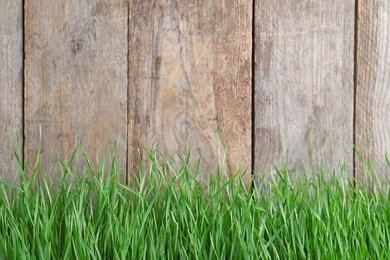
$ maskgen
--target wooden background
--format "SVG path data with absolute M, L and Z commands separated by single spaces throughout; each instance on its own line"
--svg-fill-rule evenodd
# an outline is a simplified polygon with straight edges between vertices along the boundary
M 340 167 L 344 162 L 350 175 L 361 179 L 363 166 L 353 148 L 355 142 L 365 159 L 369 158 L 383 180 L 388 180 L 389 170 L 384 155 L 390 147 L 390 125 L 387 114 L 390 110 L 390 3 L 386 0 L 330 0 L 322 1 L 304 0 L 282 1 L 265 0 L 185 1 L 173 0 L 135 1 L 115 0 L 99 1 L 13 0 L 0 0 L 0 168 L 2 178 L 13 179 L 13 146 L 9 136 L 11 131 L 20 133 L 28 169 L 32 168 L 40 140 L 39 126 L 42 130 L 43 170 L 51 174 L 56 154 L 67 161 L 80 139 L 94 164 L 97 152 L 100 159 L 107 144 L 109 154 L 113 152 L 113 143 L 119 138 L 119 160 L 124 179 L 130 180 L 136 173 L 138 160 L 147 156 L 145 148 L 156 144 L 164 153 L 184 155 L 191 149 L 193 165 L 202 157 L 200 181 L 206 181 L 210 171 L 215 171 L 228 141 L 226 168 L 231 172 L 247 169 L 245 181 L 249 182 L 252 169 L 262 176 L 269 176 L 271 165 L 285 162 L 291 175 L 311 165 L 316 171 L 321 163 L 328 168 Z M 218 129 L 223 151 L 218 150 Z M 83 158 L 79 156 L 77 162 L 83 166 Z

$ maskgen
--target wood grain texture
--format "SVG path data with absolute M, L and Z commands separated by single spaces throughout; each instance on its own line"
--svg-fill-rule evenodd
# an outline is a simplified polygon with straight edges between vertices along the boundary
M 229 146 L 226 166 L 233 172 L 239 168 L 243 169 L 247 168 L 246 181 L 250 180 L 251 146 L 251 38 L 252 6 L 251 1 L 231 0 L 220 2 L 210 0 L 204 1 L 183 1 L 175 0 L 150 2 L 138 0 L 130 2 L 129 47 L 129 159 L 130 165 L 136 165 L 139 159 L 138 150 L 145 156 L 145 145 L 150 145 L 153 140 L 164 153 L 185 155 L 191 149 L 191 165 L 194 166 L 198 158 L 202 157 L 201 168 L 203 172 L 199 179 L 205 184 L 210 171 L 216 171 L 218 162 L 217 127 L 221 128 L 221 141 L 223 145 L 229 140 Z
M 93 165 L 96 165 L 96 152 L 102 160 L 104 148 L 108 145 L 108 154 L 112 153 L 113 143 L 117 138 L 121 139 L 119 150 L 119 161 L 123 172 L 125 171 L 126 159 L 127 95 L 127 39 L 128 3 L 124 0 L 115 0 L 101 1 L 97 0 L 83 1 L 74 0 L 68 1 L 47 0 L 33 1 L 25 1 L 25 134 L 26 138 L 25 145 L 29 153 L 29 163 L 30 167 L 37 151 L 39 139 L 39 126 L 42 126 L 42 140 L 43 168 L 46 172 L 51 173 L 56 153 L 64 160 L 69 159 L 80 138 Z M 80 155 L 77 159 L 80 168 L 84 165 L 84 161 Z
M 20 137 L 23 138 L 23 46 L 23 1 L 14 1 L 0 0 L 0 4 L 1 8 L 0 13 L 0 150 L 0 175 L 4 181 L 13 181 L 15 176 L 13 176 L 12 164 L 17 167 L 12 148 L 16 148 L 15 143 L 11 142 L 10 137 L 11 130 L 14 134 L 19 133 Z
M 338 167 L 344 160 L 352 174 L 353 146 L 353 105 L 354 19 L 354 0 L 340 1 L 336 0 L 326 1 L 301 0 L 295 1 L 285 1 L 263 0 L 255 3 L 255 121 L 255 172 L 269 177 L 272 173 L 269 168 L 274 164 L 280 166 L 283 158 L 290 174 L 294 175 L 297 169 L 302 170 L 304 166 L 308 167 L 310 163 L 310 154 L 312 154 L 314 171 L 318 170 L 320 157 L 325 167 Z M 327 137 L 328 139 L 325 149 L 323 149 Z
M 363 158 L 366 162 L 369 158 L 381 180 L 386 184 L 389 179 L 390 171 L 385 159 L 385 152 L 390 150 L 390 124 L 389 120 L 390 104 L 390 26 L 390 5 L 388 1 L 384 0 L 360 0 L 358 7 L 357 56 L 357 73 L 356 77 L 357 81 L 356 98 L 356 142 L 358 149 L 362 150 Z M 356 156 L 356 175 L 357 179 L 364 180 L 362 165 L 359 156 Z

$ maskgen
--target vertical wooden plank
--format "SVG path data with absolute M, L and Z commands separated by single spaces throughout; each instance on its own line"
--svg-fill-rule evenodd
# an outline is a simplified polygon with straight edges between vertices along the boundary
M 360 0 L 358 6 L 357 57 L 356 80 L 357 78 L 356 101 L 356 141 L 358 149 L 362 149 L 362 153 L 364 160 L 371 160 L 372 166 L 374 166 L 379 177 L 385 184 L 389 179 L 390 171 L 385 159 L 385 152 L 390 150 L 390 124 L 388 115 L 390 110 L 390 32 L 390 5 L 388 1 L 384 0 Z M 356 156 L 356 175 L 357 179 L 364 180 L 362 165 L 359 156 Z
M 255 9 L 256 22 L 255 35 L 255 171 L 270 176 L 270 168 L 274 163 L 279 166 L 283 158 L 290 174 L 309 166 L 311 154 L 313 161 L 313 171 L 318 170 L 320 158 L 325 166 L 334 168 L 344 161 L 352 173 L 353 149 L 353 111 L 354 31 L 354 14 L 355 6 L 353 0 L 341 1 L 336 0 L 324 1 L 303 0 L 297 1 L 284 1 L 264 0 L 256 2 Z
M 144 147 L 154 141 L 163 152 L 171 155 L 184 154 L 191 148 L 191 165 L 194 166 L 198 158 L 202 157 L 200 182 L 206 183 L 210 171 L 216 171 L 218 162 L 217 127 L 221 128 L 221 141 L 223 145 L 229 140 L 229 148 L 227 158 L 227 167 L 233 172 L 239 168 L 247 168 L 246 181 L 250 180 L 251 146 L 251 43 L 252 1 L 235 0 L 217 1 L 181 1 L 175 0 L 150 2 L 138 0 L 130 2 L 129 50 L 129 162 L 134 166 L 139 161 L 138 148 L 145 155 Z
M 58 1 L 54 0 L 36 1 L 27 0 L 25 4 L 25 52 L 26 56 L 25 65 L 25 125 L 26 147 L 29 152 L 29 166 L 33 163 L 31 159 L 36 155 L 39 139 L 39 125 L 42 125 L 42 149 L 44 170 L 51 173 L 56 153 L 63 159 L 69 158 L 80 137 L 93 165 L 96 160 L 96 152 L 102 160 L 104 148 L 108 144 L 108 153 L 112 152 L 113 143 L 117 138 L 121 138 L 118 154 L 122 172 L 125 170 L 126 158 L 127 98 L 127 39 L 128 3 L 124 0 Z M 77 159 L 81 166 L 83 161 L 80 155 Z
M 10 136 L 11 130 L 14 134 L 18 132 L 21 138 L 23 137 L 23 1 L 14 1 L 0 0 L 0 4 L 1 8 L 0 13 L 0 147 L 1 151 L 0 156 L 0 175 L 4 180 L 11 181 L 14 179 L 13 173 L 15 173 L 12 169 L 11 165 L 16 163 L 14 159 L 13 150 L 16 144 L 10 142 Z

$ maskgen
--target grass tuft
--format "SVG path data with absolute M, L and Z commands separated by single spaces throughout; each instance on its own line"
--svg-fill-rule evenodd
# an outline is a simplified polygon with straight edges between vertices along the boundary
M 276 169 L 278 177 L 270 183 L 260 183 L 269 188 L 265 195 L 260 188 L 255 190 L 253 195 L 241 181 L 243 173 L 239 172 L 228 178 L 220 171 L 210 180 L 207 193 L 197 180 L 198 166 L 191 170 L 188 158 L 183 158 L 177 162 L 154 152 L 149 152 L 149 165 L 140 165 L 140 177 L 129 186 L 123 185 L 119 180 L 120 174 L 115 152 L 108 172 L 104 172 L 106 160 L 105 155 L 96 170 L 93 168 L 84 152 L 88 167 L 85 172 L 73 174 L 73 159 L 66 163 L 57 158 L 55 170 L 62 176 L 62 183 L 43 178 L 39 186 L 33 186 L 39 167 L 35 167 L 32 174 L 27 175 L 18 152 L 15 152 L 21 182 L 0 182 L 0 259 L 23 259 L 28 258 L 51 259 L 101 258 L 114 259 L 155 259 L 159 258 L 178 259 L 309 259 L 318 258 L 341 259 L 389 259 L 390 237 L 390 192 L 371 192 L 363 186 L 355 185 L 351 181 L 344 183 L 340 178 L 347 175 L 345 167 L 330 174 L 321 171 L 315 176 L 302 177 L 291 182 L 286 168 Z

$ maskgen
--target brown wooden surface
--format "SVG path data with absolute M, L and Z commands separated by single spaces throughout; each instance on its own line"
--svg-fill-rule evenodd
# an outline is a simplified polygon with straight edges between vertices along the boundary
M 153 140 L 164 153 L 185 155 L 190 147 L 192 155 L 191 163 L 193 167 L 199 156 L 203 157 L 201 166 L 203 173 L 199 179 L 206 182 L 209 171 L 217 169 L 218 158 L 217 139 L 217 127 L 221 127 L 221 140 L 223 145 L 229 140 L 229 147 L 227 159 L 227 167 L 234 172 L 239 167 L 250 169 L 251 157 L 251 41 L 252 1 L 236 0 L 228 0 L 223 3 L 216 1 L 150 1 L 130 1 L 129 48 L 129 163 L 134 166 L 139 159 L 138 148 L 141 152 L 141 156 L 145 156 L 145 145 L 151 145 Z M 246 176 L 248 182 L 250 175 L 249 170 Z
M 118 0 L 81 2 L 35 1 L 27 0 L 25 4 L 25 111 L 25 147 L 29 154 L 30 169 L 36 154 L 39 138 L 39 125 L 42 125 L 42 142 L 45 169 L 50 172 L 55 154 L 68 159 L 80 137 L 94 163 L 96 150 L 102 156 L 105 145 L 112 151 L 113 141 L 120 136 L 119 159 L 124 172 L 127 148 L 130 168 L 135 171 L 138 160 L 138 148 L 145 157 L 144 147 L 155 141 L 164 152 L 183 155 L 191 148 L 193 166 L 198 156 L 203 156 L 203 172 L 215 170 L 218 159 L 216 127 L 221 127 L 222 144 L 229 140 L 228 168 L 235 171 L 237 161 L 242 168 L 249 167 L 251 162 L 251 45 L 252 2 L 227 0 L 223 4 L 213 1 L 124 1 Z M 310 131 L 313 137 L 312 148 L 315 169 L 323 151 L 323 161 L 329 166 L 337 166 L 344 160 L 352 174 L 354 35 L 354 1 L 278 1 L 264 0 L 255 3 L 255 134 L 255 170 L 261 173 L 268 172 L 272 163 L 280 164 L 285 149 L 290 173 L 309 164 Z M 370 158 L 382 180 L 388 180 L 389 172 L 384 156 L 390 140 L 387 113 L 390 102 L 389 86 L 389 2 L 382 0 L 360 0 L 358 5 L 356 89 L 355 140 L 365 159 Z M 9 177 L 12 148 L 9 142 L 9 131 L 18 131 L 23 138 L 23 2 L 0 0 L 1 11 L 0 22 L 0 117 L 1 177 Z M 356 155 L 357 177 L 362 179 L 362 167 Z M 326 148 L 322 150 L 327 135 L 329 139 Z
M 303 164 L 308 168 L 310 161 L 310 147 L 312 151 L 314 171 L 318 169 L 319 157 L 327 167 L 338 167 L 344 160 L 352 175 L 353 109 L 354 19 L 355 4 L 353 0 L 341 1 L 337 0 L 325 1 L 283 1 L 265 0 L 256 2 L 255 9 L 256 24 L 255 39 L 255 146 L 255 170 L 262 175 L 270 176 L 270 167 L 274 163 L 279 166 L 284 156 L 290 174 L 294 175 L 296 169 L 303 169 Z M 329 141 L 323 150 L 327 136 Z M 310 144 L 310 132 L 313 137 Z M 280 136 L 284 137 L 282 142 Z
M 16 1 L 0 0 L 0 4 L 1 8 L 0 13 L 0 175 L 3 180 L 13 181 L 15 171 L 12 170 L 12 164 L 17 167 L 12 150 L 17 147 L 15 143 L 11 143 L 10 136 L 11 130 L 14 134 L 19 133 L 22 142 L 23 135 L 23 46 L 23 1 L 14 0 Z
M 28 0 L 25 4 L 25 137 L 25 144 L 29 154 L 29 162 L 30 170 L 36 154 L 39 140 L 39 125 L 42 125 L 42 142 L 43 164 L 44 170 L 51 173 L 56 153 L 64 160 L 69 159 L 80 137 L 91 161 L 95 166 L 97 151 L 101 160 L 106 144 L 110 153 L 113 149 L 113 143 L 117 138 L 121 139 L 119 150 L 119 161 L 124 173 L 126 163 L 127 87 L 127 30 L 128 4 L 126 0 L 90 1 L 83 1 L 73 0 L 69 1 L 43 0 L 34 1 Z M 80 155 L 78 159 L 81 167 L 83 161 Z
M 390 12 L 390 5 L 388 0 L 360 0 L 358 7 L 357 71 L 356 108 L 356 140 L 358 149 L 362 149 L 365 162 L 369 159 L 375 168 L 378 175 L 383 182 L 388 182 L 390 171 L 385 159 L 385 150 L 390 151 L 390 123 L 389 119 L 390 103 L 390 22 L 389 18 Z M 364 178 L 363 169 L 358 156 L 356 156 L 356 177 L 361 180 Z

